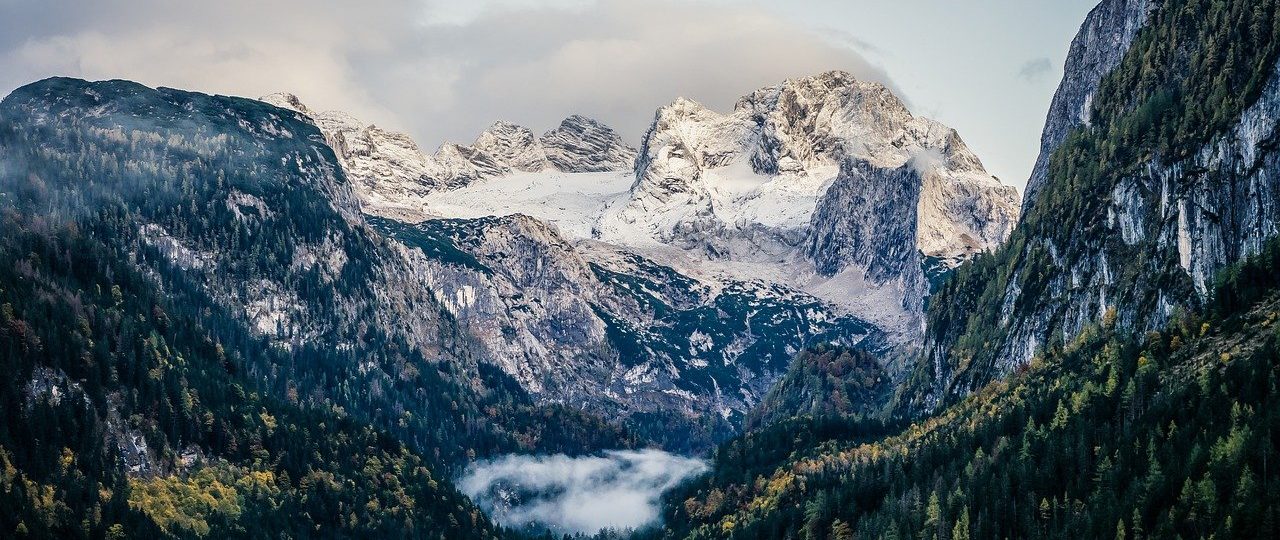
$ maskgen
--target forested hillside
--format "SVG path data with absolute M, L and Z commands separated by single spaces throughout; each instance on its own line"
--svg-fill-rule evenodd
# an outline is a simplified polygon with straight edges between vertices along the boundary
M 1214 297 L 1221 300 L 1204 317 L 1187 313 L 1167 329 L 1134 339 L 1119 331 L 1112 315 L 1065 346 L 1048 352 L 1024 371 L 983 390 L 934 417 L 903 428 L 870 422 L 822 425 L 820 430 L 796 429 L 812 423 L 783 423 L 725 444 L 716 452 L 714 473 L 668 498 L 666 538 L 715 538 L 1268 538 L 1280 533 L 1280 475 L 1274 463 L 1280 444 L 1280 285 L 1272 269 L 1280 263 L 1280 245 L 1272 244 L 1264 255 L 1232 272 Z
M 321 531 L 329 535 L 491 535 L 486 518 L 454 491 L 446 479 L 470 458 L 511 450 L 569 451 L 635 444 L 629 435 L 597 419 L 560 406 L 536 406 L 510 378 L 469 358 L 467 344 L 452 331 L 449 316 L 403 282 L 394 290 L 384 285 L 405 275 L 380 238 L 364 225 L 351 201 L 346 182 L 316 128 L 293 113 L 255 101 L 149 88 L 132 83 L 51 79 L 17 90 L 0 104 L 0 212 L 4 232 L 0 252 L 0 360 L 4 367 L 0 437 L 5 507 L 0 530 L 61 537 L 146 534 L 293 537 Z M 438 334 L 411 334 L 389 321 L 408 316 L 433 318 Z
M 711 453 L 711 471 L 664 496 L 660 527 L 602 534 L 603 538 L 1118 538 L 1280 538 L 1280 161 L 1280 2 L 1273 0 L 1104 0 L 1086 25 L 1072 50 L 1125 43 L 1091 81 L 1081 82 L 1094 66 L 1067 66 L 1065 94 L 1086 104 L 1049 123 L 1057 127 L 1034 196 L 1008 242 L 963 264 L 929 296 L 924 339 L 897 346 L 851 315 L 837 316 L 814 297 L 760 281 L 698 282 L 669 266 L 595 245 L 588 259 L 559 230 L 528 216 L 439 219 L 413 224 L 366 216 L 331 143 L 354 160 L 366 149 L 323 134 L 303 108 L 112 81 L 53 78 L 22 87 L 0 102 L 0 506 L 0 538 L 504 538 L 544 532 L 504 530 L 488 518 L 451 483 L 468 464 L 504 453 L 577 455 L 652 444 L 693 452 L 746 427 Z M 824 206 L 836 230 L 804 256 L 825 257 L 880 229 L 855 219 L 880 179 L 845 176 L 848 197 Z M 891 247 L 858 255 L 904 254 L 913 292 L 924 284 L 915 266 L 930 264 L 913 226 L 886 237 Z M 589 483 L 593 499 L 632 498 L 650 511 L 660 488 Z M 498 482 L 486 486 L 500 505 L 556 496 Z M 892 181 L 917 191 L 922 180 L 905 153 Z M 835 71 L 818 79 L 833 97 L 856 82 Z M 889 220 L 918 222 L 917 193 L 903 206 Z M 989 245 L 1003 238 L 1013 214 L 1001 210 Z M 681 165 L 683 131 L 661 155 Z M 704 109 L 680 99 L 672 107 L 701 118 Z M 883 143 L 896 156 L 904 139 L 894 134 Z M 951 136 L 961 162 L 979 165 Z M 1124 28 L 1124 40 L 1096 29 Z

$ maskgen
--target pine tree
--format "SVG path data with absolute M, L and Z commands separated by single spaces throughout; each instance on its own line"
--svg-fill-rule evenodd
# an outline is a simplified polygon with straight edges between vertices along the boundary
M 929 538 L 938 539 L 942 538 L 943 523 L 942 518 L 942 511 L 938 494 L 935 489 L 930 495 L 926 508 L 926 517 L 923 529 L 921 533 L 921 538 Z
M 968 506 L 964 506 L 960 512 L 960 516 L 956 521 L 952 529 L 951 540 L 969 540 L 971 531 L 970 523 L 969 510 Z
M 854 537 L 854 532 L 851 526 L 839 519 L 836 519 L 832 524 L 831 540 L 852 540 Z M 896 530 L 896 528 L 890 530 Z

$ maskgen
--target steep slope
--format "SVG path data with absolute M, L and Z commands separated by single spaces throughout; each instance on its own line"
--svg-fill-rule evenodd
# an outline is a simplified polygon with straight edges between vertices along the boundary
M 1154 4 L 1148 0 L 1105 0 L 1091 10 L 1069 49 L 1063 78 L 1052 100 L 1041 140 L 1041 149 L 1023 196 L 1022 212 L 1026 213 L 1035 201 L 1049 174 L 1050 159 L 1053 153 L 1074 129 L 1091 123 L 1092 103 L 1101 80 L 1120 64 L 1137 34 L 1145 25 L 1147 17 Z
M 1280 379 L 1280 351 L 1274 326 L 1280 305 L 1274 271 L 1279 251 L 1274 245 L 1264 267 L 1270 279 L 1250 283 L 1254 292 L 1230 310 L 1180 324 L 1132 342 L 1113 326 L 1093 327 L 1064 350 L 1049 353 L 1026 372 L 985 389 L 928 420 L 905 427 L 871 421 L 837 423 L 806 420 L 785 422 L 728 442 L 716 451 L 712 473 L 666 497 L 664 538 L 1134 538 L 1268 538 L 1277 535 L 1275 516 L 1280 500 L 1272 486 L 1280 479 L 1280 471 L 1267 464 L 1280 449 L 1276 382 Z
M 579 411 L 538 405 L 506 375 L 479 362 L 469 339 L 418 272 L 413 260 L 368 227 L 334 154 L 309 118 L 257 101 L 151 88 L 122 81 L 90 82 L 52 78 L 15 91 L 0 104 L 5 181 L 2 201 L 32 221 L 92 229 L 107 226 L 107 232 L 95 236 L 105 249 L 144 276 L 229 349 L 268 348 L 272 351 L 238 368 L 262 395 L 306 408 L 333 409 L 392 435 L 444 472 L 473 456 L 517 449 L 572 452 L 601 445 L 630 445 L 630 438 Z
M 860 81 L 843 72 L 830 72 L 761 89 L 741 99 L 730 114 L 719 114 L 684 98 L 660 109 L 644 138 L 629 199 L 611 207 L 601 219 L 596 236 L 604 241 L 646 249 L 677 248 L 707 267 L 739 279 L 766 279 L 789 284 L 833 302 L 852 303 L 853 312 L 904 338 L 920 334 L 923 292 L 913 284 L 925 281 L 919 264 L 892 275 L 869 274 L 864 260 L 830 259 L 815 267 L 803 254 L 802 245 L 829 231 L 814 231 L 833 216 L 815 214 L 818 207 L 841 208 L 841 214 L 858 215 L 862 207 L 839 207 L 847 201 L 825 200 L 833 183 L 882 185 L 893 184 L 892 171 L 910 163 L 924 180 L 911 197 L 866 202 L 891 206 L 910 221 L 881 221 L 875 230 L 860 231 L 898 240 L 891 249 L 920 252 L 922 256 L 956 262 L 1000 244 L 1017 220 L 1017 194 L 987 174 L 953 129 L 914 115 L 883 85 Z M 858 300 L 875 296 L 882 310 L 870 310 Z M 855 179 L 846 164 L 850 159 L 863 163 Z
M 5 414 L 0 426 L 0 537 L 306 536 L 320 527 L 336 535 L 362 536 L 438 534 L 485 539 L 494 533 L 486 519 L 441 479 L 468 444 L 497 446 L 501 431 L 472 422 L 480 396 L 454 383 L 448 366 L 424 363 L 421 352 L 448 348 L 445 324 L 433 335 L 388 335 L 373 327 L 388 313 L 371 307 L 395 302 L 367 289 L 393 270 L 368 257 L 379 248 L 361 234 L 344 179 L 315 128 L 286 111 L 257 102 L 148 88 L 132 83 L 50 79 L 21 88 L 0 102 L 0 262 L 0 402 Z M 379 418 L 379 408 L 414 412 L 413 417 Z M 355 396 L 354 387 L 380 389 Z
M 1038 353 L 1066 342 L 1113 309 L 1121 327 L 1135 333 L 1160 328 L 1179 312 L 1203 307 L 1218 272 L 1258 251 L 1280 222 L 1280 192 L 1275 171 L 1280 169 L 1274 142 L 1279 135 L 1280 79 L 1275 66 L 1280 49 L 1274 4 L 1168 1 L 1143 9 L 1121 9 L 1109 2 L 1098 9 L 1125 17 L 1104 26 L 1123 29 L 1148 20 L 1117 67 L 1101 81 L 1090 103 L 1090 122 L 1072 133 L 1054 150 L 1042 192 L 1005 248 L 964 270 L 941 291 L 928 317 L 930 331 L 915 378 L 916 392 L 908 409 L 922 411 L 971 391 L 1029 362 Z M 1074 119 L 1050 120 L 1050 127 L 1071 124 Z M 1095 30 L 1086 26 L 1082 40 Z
M 1275 325 L 1280 308 L 1280 247 L 1275 214 L 1276 93 L 1280 78 L 1280 5 L 1242 1 L 1163 0 L 1138 11 L 1105 1 L 1082 30 L 1083 41 L 1099 28 L 1141 27 L 1125 55 L 1098 84 L 1084 124 L 1070 118 L 1049 121 L 1052 127 L 1079 124 L 1054 150 L 1040 194 L 1005 247 L 965 264 L 931 301 L 928 338 L 909 384 L 900 391 L 899 416 L 845 421 L 819 417 L 773 418 L 773 423 L 720 446 L 711 474 L 667 498 L 665 538 L 881 537 L 966 538 L 1256 538 L 1276 536 L 1277 470 L 1267 464 L 1280 449 L 1277 397 L 1280 351 Z M 783 397 L 800 402 L 822 384 L 808 384 Z
M 832 342 L 851 345 L 882 340 L 874 328 L 813 297 L 764 283 L 700 281 L 643 258 L 607 245 L 570 243 L 553 226 L 527 216 L 517 215 L 469 219 L 429 220 L 414 224 L 372 217 L 370 223 L 413 255 L 420 276 L 456 319 L 461 329 L 483 352 L 479 355 L 503 370 L 541 400 L 607 414 L 670 448 L 701 451 L 739 427 L 743 416 L 763 395 L 797 349 L 811 343 Z
M 357 536 L 444 534 L 459 538 L 489 538 L 495 528 L 422 457 L 387 434 L 334 409 L 308 407 L 259 393 L 269 390 L 256 376 L 262 366 L 281 365 L 288 360 L 269 344 L 241 331 L 226 317 L 199 314 L 98 240 L 122 233 L 110 221 L 51 223 L 7 207 L 0 256 L 0 362 L 6 375 L 0 389 L 0 404 L 6 412 L 0 424 L 0 530 L 7 537 L 192 537 L 305 536 L 320 526 L 333 534 Z

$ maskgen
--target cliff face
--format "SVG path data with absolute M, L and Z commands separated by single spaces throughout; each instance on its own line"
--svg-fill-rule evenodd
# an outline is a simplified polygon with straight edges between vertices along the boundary
M 1090 123 L 1091 104 L 1101 79 L 1118 66 L 1138 33 L 1145 24 L 1153 3 L 1149 0 L 1104 0 L 1090 12 L 1069 49 L 1063 79 L 1053 98 L 1042 135 L 1040 153 L 1023 194 L 1022 209 L 1024 214 L 1033 203 L 1047 177 L 1051 155 L 1073 129 Z
M 922 264 L 928 258 L 944 269 L 1003 242 L 1018 218 L 1017 192 L 992 178 L 954 130 L 912 113 L 884 85 L 858 80 L 846 73 L 834 71 L 762 88 L 743 97 L 729 114 L 720 114 L 683 97 L 658 110 L 640 148 L 635 180 L 624 202 L 611 206 L 600 219 L 595 235 L 599 240 L 651 251 L 673 248 L 690 259 L 739 278 L 761 278 L 780 282 L 840 305 L 885 329 L 899 340 L 909 340 L 922 332 L 921 309 L 927 291 Z M 918 173 L 909 196 L 899 196 L 897 172 L 907 165 Z M 874 225 L 857 226 L 853 223 L 881 213 L 896 219 L 874 219 Z M 836 239 L 830 227 L 837 224 L 855 228 Z M 856 200 L 845 200 L 855 191 L 863 195 Z M 867 252 L 873 245 L 890 251 Z M 878 239 L 893 239 L 892 248 Z
M 921 195 L 925 182 L 924 176 L 933 172 L 917 170 L 911 163 L 894 169 L 879 168 L 866 161 L 850 160 L 819 202 L 811 219 L 809 233 L 802 247 L 803 258 L 812 263 L 819 275 L 834 276 L 848 273 L 889 294 L 850 299 L 860 303 L 858 311 L 900 313 L 896 326 L 923 331 L 923 322 L 919 317 L 929 290 L 924 268 L 925 257 L 917 245 Z
M 1182 58 L 1213 58 L 1222 48 L 1200 37 L 1172 43 L 1161 38 L 1195 17 L 1185 7 L 1161 3 L 1104 2 L 1090 15 L 1077 40 L 1045 132 L 1046 149 L 1056 148 L 1032 178 L 1041 189 L 1006 247 L 944 290 L 947 304 L 971 306 L 968 311 L 940 306 L 929 314 L 929 331 L 915 375 L 917 384 L 928 387 L 911 407 L 924 411 L 972 391 L 1028 362 L 1044 348 L 1070 342 L 1090 325 L 1112 316 L 1118 326 L 1136 334 L 1164 326 L 1181 311 L 1195 312 L 1209 300 L 1218 272 L 1254 253 L 1278 231 L 1280 196 L 1276 143 L 1280 138 L 1280 81 L 1274 53 L 1252 48 L 1261 70 L 1235 84 L 1215 71 L 1187 64 Z M 1237 86 L 1241 101 L 1177 103 L 1172 96 L 1214 93 L 1212 84 Z M 1144 49 L 1115 58 L 1114 50 L 1132 42 Z M 1139 90 L 1132 81 L 1145 77 L 1160 85 Z M 1109 92 L 1104 109 L 1093 102 L 1102 91 Z M 1099 112 L 1107 114 L 1106 125 L 1097 125 Z M 996 299 L 989 310 L 978 299 Z M 1094 78 L 1099 69 L 1109 66 L 1111 71 Z
M 545 133 L 540 139 L 540 143 L 550 164 L 560 171 L 570 173 L 603 172 L 629 170 L 636 159 L 636 150 L 625 143 L 619 134 L 596 120 L 579 115 L 572 115 L 564 120 L 558 127 Z

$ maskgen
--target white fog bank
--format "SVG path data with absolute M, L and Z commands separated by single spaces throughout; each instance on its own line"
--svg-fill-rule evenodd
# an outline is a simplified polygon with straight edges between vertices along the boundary
M 544 456 L 511 455 L 471 465 L 458 483 L 460 490 L 477 502 L 493 520 L 504 526 L 513 527 L 536 526 L 559 532 L 591 534 L 606 528 L 620 529 L 641 527 L 656 522 L 659 516 L 658 503 L 662 493 L 690 477 L 706 471 L 707 467 L 702 460 L 674 455 L 658 450 L 608 451 L 599 456 L 569 457 L 564 455 Z

